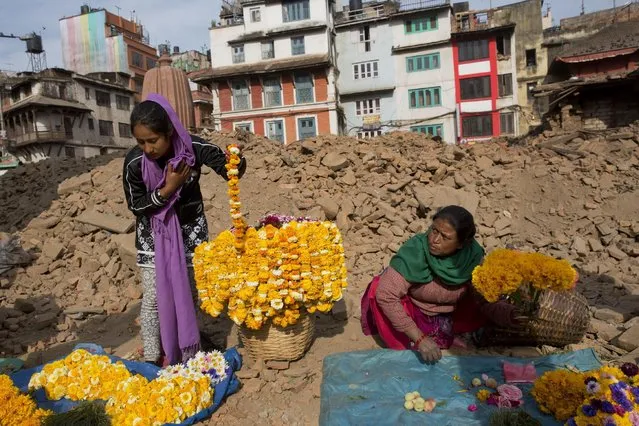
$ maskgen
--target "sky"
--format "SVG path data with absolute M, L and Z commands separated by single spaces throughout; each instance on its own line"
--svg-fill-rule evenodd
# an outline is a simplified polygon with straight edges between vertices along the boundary
M 171 45 L 178 46 L 183 50 L 208 48 L 209 42 L 208 29 L 212 20 L 218 18 L 221 0 L 121 0 L 117 2 L 111 0 L 103 2 L 95 1 L 88 2 L 91 7 L 98 8 L 103 7 L 114 13 L 119 12 L 124 18 L 130 18 L 132 10 L 149 32 L 153 46 L 169 41 Z M 22 35 L 34 32 L 41 33 L 49 67 L 62 66 L 59 18 L 79 14 L 83 0 L 0 0 L 0 33 Z M 19 71 L 26 70 L 29 64 L 25 49 L 25 42 L 16 39 L 0 38 L 0 71 Z M 581 0 L 545 0 L 545 4 L 550 1 L 553 15 L 557 25 L 561 18 L 577 15 L 581 9 Z M 510 0 L 470 0 L 471 8 L 480 9 L 499 6 L 514 2 Z M 584 0 L 586 12 L 612 7 L 613 0 Z M 628 0 L 616 0 L 618 6 L 624 3 Z

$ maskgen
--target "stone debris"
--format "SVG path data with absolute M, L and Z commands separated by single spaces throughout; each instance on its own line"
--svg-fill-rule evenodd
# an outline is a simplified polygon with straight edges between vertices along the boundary
M 509 147 L 499 141 L 460 147 L 440 144 L 420 134 L 394 133 L 366 141 L 336 136 L 320 136 L 284 147 L 254 135 L 244 135 L 248 170 L 240 185 L 244 213 L 252 224 L 262 215 L 273 212 L 335 220 L 343 233 L 350 283 L 344 302 L 320 328 L 329 330 L 359 321 L 359 298 L 372 277 L 381 271 L 403 242 L 415 233 L 426 231 L 437 208 L 450 204 L 461 204 L 475 214 L 478 241 L 488 250 L 508 246 L 523 250 L 534 250 L 571 261 L 580 271 L 579 290 L 592 305 L 593 321 L 588 337 L 603 357 L 615 358 L 637 349 L 639 326 L 636 322 L 639 292 L 639 220 L 636 209 L 639 204 L 639 126 L 616 131 L 623 139 L 604 134 L 561 135 L 548 131 Z M 41 347 L 77 338 L 76 330 L 84 321 L 126 311 L 140 302 L 141 293 L 137 273 L 132 214 L 128 211 L 121 182 L 123 159 L 97 160 L 47 160 L 15 169 L 2 176 L 0 231 L 19 236 L 23 246 L 35 259 L 29 266 L 17 267 L 0 277 L 0 303 L 14 308 L 0 308 L 0 355 L 14 355 L 36 345 L 28 338 L 29 330 L 51 330 L 51 336 Z M 211 236 L 230 226 L 225 181 L 205 167 L 200 178 Z M 259 380 L 251 373 L 249 383 L 277 384 L 277 392 L 282 392 L 276 369 L 261 370 Z M 233 135 L 206 132 L 200 135 L 221 146 L 234 142 Z M 287 383 L 293 390 L 306 385 L 306 381 Z M 308 387 L 315 390 L 317 378 Z

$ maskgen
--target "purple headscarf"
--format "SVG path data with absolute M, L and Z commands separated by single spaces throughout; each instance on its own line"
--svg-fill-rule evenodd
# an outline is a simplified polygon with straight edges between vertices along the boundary
M 175 364 L 191 357 L 200 349 L 200 337 L 187 268 L 181 227 L 174 206 L 180 195 L 181 187 L 170 198 L 167 204 L 153 214 L 151 218 L 154 240 L 157 302 L 160 322 L 160 331 L 163 350 L 170 363 Z M 159 94 L 149 94 L 146 100 L 159 104 L 167 113 L 173 127 L 171 142 L 174 155 L 168 162 L 176 170 L 181 161 L 193 168 L 195 160 L 191 137 L 180 121 L 175 111 L 167 100 Z M 162 187 L 165 182 L 165 170 L 161 169 L 157 162 L 143 155 L 142 160 L 142 174 L 147 190 L 152 191 Z

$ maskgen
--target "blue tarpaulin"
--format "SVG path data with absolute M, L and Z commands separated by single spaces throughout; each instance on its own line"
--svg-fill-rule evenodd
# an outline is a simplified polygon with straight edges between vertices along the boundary
M 230 367 L 225 380 L 215 386 L 212 405 L 188 418 L 178 425 L 192 425 L 207 418 L 218 409 L 225 398 L 239 390 L 239 381 L 234 373 L 241 368 L 242 358 L 235 348 L 225 351 L 224 356 Z M 40 408 L 48 409 L 58 413 L 67 412 L 79 403 L 66 399 L 52 401 L 47 398 L 43 388 L 34 393 L 34 399 Z M 122 361 L 129 371 L 133 374 L 139 374 L 150 380 L 155 379 L 160 368 L 148 363 L 125 360 L 114 356 L 108 356 L 113 362 Z M 16 386 L 23 392 L 28 392 L 28 384 L 32 375 L 42 370 L 43 365 L 20 371 L 10 376 Z M 105 354 L 101 346 L 93 344 L 80 344 L 74 349 L 85 349 L 94 354 Z
M 468 386 L 473 378 L 486 374 L 503 384 L 503 361 L 514 363 L 534 363 L 538 376 L 547 371 L 571 366 L 581 370 L 597 369 L 601 364 L 592 349 L 529 359 L 501 357 L 471 356 L 447 356 L 434 365 L 425 365 L 414 351 L 373 350 L 330 355 L 324 359 L 321 399 L 320 426 L 375 425 L 413 425 L 434 424 L 438 426 L 487 425 L 489 417 L 496 408 L 477 402 L 474 391 L 460 392 L 463 388 L 452 377 L 459 376 Z M 412 391 L 419 391 L 423 398 L 434 398 L 439 404 L 431 414 L 404 410 L 404 395 Z M 530 394 L 531 385 L 519 385 L 524 394 L 523 409 L 539 420 L 545 426 L 553 426 L 562 424 L 551 417 L 540 412 Z M 470 404 L 477 404 L 479 409 L 474 412 L 467 411 Z

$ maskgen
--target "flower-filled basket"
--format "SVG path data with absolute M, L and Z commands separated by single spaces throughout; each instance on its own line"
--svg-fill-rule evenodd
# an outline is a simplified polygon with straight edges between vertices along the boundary
M 255 227 L 248 227 L 242 216 L 240 208 L 237 166 L 239 162 L 239 151 L 236 146 L 230 146 L 228 164 L 230 205 L 233 228 L 221 233 L 212 241 L 201 245 L 196 249 L 193 261 L 197 288 L 202 309 L 215 318 L 225 312 L 238 327 L 241 341 L 251 357 L 266 360 L 296 360 L 302 357 L 312 344 L 314 333 L 314 312 L 328 313 L 336 302 L 342 298 L 342 291 L 347 286 L 344 252 L 341 235 L 336 225 L 331 222 L 275 215 L 266 216 Z
M 560 347 L 579 342 L 586 333 L 589 323 L 589 309 L 586 299 L 574 290 L 578 277 L 576 270 L 565 260 L 560 260 L 538 253 L 529 253 L 505 249 L 497 249 L 486 256 L 483 263 L 473 271 L 473 286 L 489 303 L 504 300 L 514 305 L 520 315 L 529 318 L 518 327 L 504 328 L 495 326 L 484 329 L 479 342 L 485 345 L 547 345 Z

